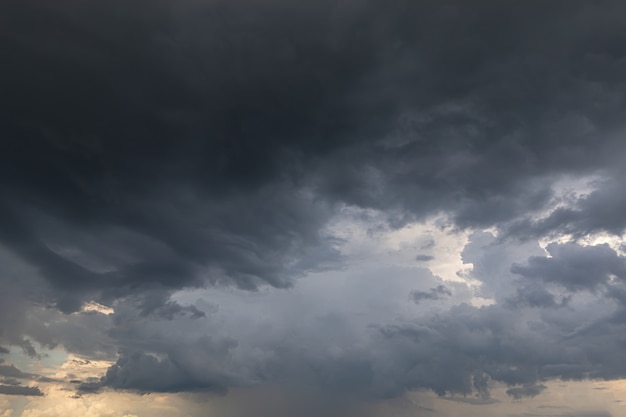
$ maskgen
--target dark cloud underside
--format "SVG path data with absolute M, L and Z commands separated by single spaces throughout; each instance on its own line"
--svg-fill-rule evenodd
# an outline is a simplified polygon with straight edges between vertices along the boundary
M 223 271 L 224 279 L 250 289 L 263 282 L 286 286 L 296 271 L 287 271 L 283 265 L 304 254 L 290 249 L 319 245 L 317 231 L 327 216 L 322 208 L 312 209 L 300 190 L 305 187 L 327 200 L 380 208 L 402 207 L 410 217 L 441 208 L 452 210 L 460 226 L 497 224 L 546 204 L 551 191 L 534 179 L 544 175 L 611 169 L 621 143 L 610 136 L 622 127 L 624 34 L 618 17 L 624 6 L 619 2 L 506 3 L 483 1 L 469 5 L 462 2 L 320 2 L 296 5 L 278 1 L 258 3 L 196 2 L 101 2 L 21 3 L 10 1 L 2 4 L 2 28 L 7 65 L 3 65 L 2 158 L 0 177 L 3 181 L 2 242 L 39 268 L 54 287 L 81 293 L 109 289 L 113 298 L 133 287 L 156 286 L 174 287 L 199 285 L 218 278 L 214 271 L 205 277 L 199 272 L 209 267 Z M 100 236 L 100 242 L 82 242 L 85 257 L 123 239 L 130 247 L 97 260 L 110 270 L 97 272 L 59 253 L 54 247 L 79 245 L 69 229 Z M 64 310 L 75 310 L 78 301 L 67 300 Z M 147 243 L 155 247 L 149 252 L 138 249 Z
M 41 396 L 44 394 L 37 387 L 5 385 L 0 384 L 0 394 L 8 395 L 29 396 Z
M 301 380 L 345 396 L 384 398 L 415 389 L 478 395 L 476 401 L 488 402 L 492 383 L 504 383 L 513 399 L 541 395 L 545 379 L 625 378 L 622 362 L 626 267 L 624 258 L 613 246 L 581 243 L 591 233 L 620 236 L 626 228 L 624 111 L 626 96 L 626 4 L 621 1 L 351 1 L 94 0 L 28 1 L 5 0 L 0 5 L 0 189 L 0 354 L 10 353 L 3 346 L 17 346 L 35 358 L 34 343 L 116 361 L 100 381 L 82 384 L 83 393 L 109 388 L 142 392 L 215 391 L 270 382 Z M 231 335 L 250 323 L 212 321 L 219 307 L 175 301 L 176 291 L 227 286 L 254 292 L 269 287 L 288 288 L 306 274 L 347 268 L 341 240 L 325 228 L 344 207 L 379 210 L 391 229 L 438 214 L 446 219 L 445 230 L 498 230 L 499 237 L 474 232 L 461 256 L 474 267 L 469 277 L 479 283 L 475 293 L 496 303 L 480 308 L 470 306 L 471 295 L 452 308 L 453 299 L 471 291 L 466 284 L 450 285 L 425 272 L 406 300 L 412 309 L 445 308 L 404 322 L 373 318 L 358 337 L 350 332 L 352 317 L 320 315 L 308 336 L 291 303 L 283 305 L 289 331 L 261 332 L 252 326 L 247 341 Z M 424 265 L 438 262 L 432 240 L 411 261 Z M 5 383 L 0 393 L 41 396 L 39 389 Z M 112 314 L 76 313 L 91 300 L 116 309 Z M 585 180 L 589 193 L 563 193 L 562 183 Z M 371 288 L 358 284 L 346 299 L 345 307 Z M 559 237 L 569 241 L 549 244 L 544 253 L 535 240 Z M 0 365 L 3 378 L 19 378 L 8 365 Z M 333 348 L 315 343 L 335 339 Z

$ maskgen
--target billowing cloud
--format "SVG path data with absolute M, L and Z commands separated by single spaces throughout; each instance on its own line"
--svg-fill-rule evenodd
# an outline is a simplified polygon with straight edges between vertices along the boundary
M 551 380 L 626 379 L 622 355 L 626 326 L 625 195 L 623 180 L 625 161 L 626 36 L 623 29 L 624 2 L 555 1 L 551 2 L 326 0 L 295 3 L 281 0 L 224 2 L 219 0 L 145 1 L 6 1 L 0 5 L 0 47 L 5 57 L 0 79 L 0 355 L 1 393 L 40 396 L 40 388 L 20 385 L 26 380 L 57 384 L 94 398 L 116 391 L 147 393 L 212 392 L 279 387 L 308 404 L 327 400 L 341 409 L 352 401 L 397 398 L 411 391 L 429 390 L 441 396 L 462 395 L 467 403 L 494 404 L 493 388 L 500 387 L 506 401 L 539 399 Z M 99 375 L 50 378 L 21 371 L 8 360 L 43 361 L 52 350 L 106 363 L 109 369 Z
M 606 244 L 593 246 L 581 246 L 573 243 L 565 244 L 551 243 L 546 249 L 551 257 L 531 257 L 528 261 L 528 265 L 512 264 L 512 272 L 529 279 L 538 279 L 548 282 L 558 283 L 571 291 L 584 290 L 593 290 L 614 280 L 623 282 L 626 278 L 626 259 L 620 256 Z
M 329 244 L 318 235 L 329 214 L 323 201 L 403 211 L 402 216 L 416 217 L 440 209 L 451 211 L 459 226 L 498 224 L 543 208 L 552 196 L 549 179 L 554 175 L 603 171 L 611 173 L 620 156 L 619 57 L 618 41 L 620 4 L 568 4 L 567 8 L 523 5 L 504 7 L 488 0 L 471 8 L 458 2 L 339 3 L 323 1 L 302 8 L 282 2 L 223 5 L 187 1 L 172 5 L 135 2 L 118 7 L 100 2 L 82 4 L 68 0 L 52 8 L 41 1 L 31 8 L 11 1 L 3 5 L 6 50 L 23 57 L 9 60 L 3 118 L 5 198 L 3 204 L 2 243 L 44 275 L 57 306 L 66 312 L 77 311 L 86 297 L 106 303 L 137 288 L 202 286 L 208 282 L 226 282 L 250 289 L 259 285 L 288 286 L 302 270 L 288 268 L 306 257 L 307 270 L 323 264 L 331 253 L 314 249 Z M 586 199 L 579 210 L 592 219 L 602 206 Z M 559 223 L 574 225 L 583 220 L 563 216 Z M 601 33 L 584 29 L 600 23 Z M 374 15 L 381 25 L 365 24 Z M 34 75 L 28 68 L 49 68 Z M 560 54 L 545 55 L 544 50 L 560 50 Z M 45 23 L 30 31 L 43 15 Z M 454 27 L 458 36 L 444 37 Z M 109 32 L 113 20 L 120 31 Z M 570 62 L 580 62 L 573 72 Z

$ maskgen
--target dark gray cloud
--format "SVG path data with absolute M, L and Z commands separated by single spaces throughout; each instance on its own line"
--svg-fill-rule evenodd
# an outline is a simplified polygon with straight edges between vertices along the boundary
M 188 306 L 182 306 L 178 303 L 174 301 L 171 301 L 168 293 L 164 291 L 146 291 L 138 299 L 137 304 L 141 315 L 145 316 L 153 314 L 161 318 L 172 320 L 176 315 L 188 315 L 193 319 L 204 317 L 206 316 L 205 312 L 201 311 L 196 307 L 192 305 Z
M 25 380 L 43 382 L 53 382 L 53 379 L 35 374 L 24 372 L 19 369 L 12 364 L 8 364 L 0 359 L 0 394 L 22 396 L 44 396 L 43 392 L 36 386 L 23 386 L 21 382 Z
M 566 307 L 570 298 L 566 296 L 561 297 L 561 299 L 557 301 L 557 297 L 540 284 L 533 284 L 516 289 L 516 295 L 510 298 L 509 301 L 513 306 L 526 306 L 540 308 L 553 308 Z
M 485 396 L 490 390 L 489 380 L 510 385 L 509 394 L 515 397 L 541 393 L 538 387 L 543 379 L 559 378 L 580 380 L 592 375 L 596 378 L 612 379 L 624 374 L 625 368 L 618 364 L 620 339 L 619 330 L 624 328 L 623 323 L 611 323 L 610 328 L 594 326 L 594 330 L 570 337 L 563 323 L 559 326 L 539 319 L 528 324 L 520 323 L 519 316 L 534 317 L 528 312 L 513 311 L 493 306 L 488 308 L 478 309 L 462 305 L 445 316 L 409 325 L 383 327 L 381 331 L 387 351 L 384 361 L 390 361 L 393 365 L 388 364 L 384 376 L 380 375 L 394 391 L 402 392 L 406 389 L 429 388 L 442 395 L 447 393 L 468 394 L 476 393 Z M 570 326 L 577 327 L 573 321 Z
M 122 357 L 97 386 L 140 391 L 219 390 L 265 382 L 283 381 L 325 392 L 327 396 L 349 398 L 389 398 L 413 389 L 431 389 L 440 394 L 476 395 L 487 399 L 493 384 L 502 383 L 510 386 L 510 395 L 517 397 L 538 395 L 541 380 L 554 378 L 583 379 L 588 377 L 612 379 L 626 373 L 621 361 L 621 335 L 625 326 L 616 319 L 605 325 L 607 318 L 602 317 L 585 331 L 580 331 L 580 317 L 566 311 L 556 319 L 542 318 L 533 312 L 538 308 L 498 306 L 478 308 L 462 305 L 444 314 L 425 317 L 410 324 L 391 324 L 373 328 L 359 349 L 346 340 L 336 339 L 328 325 L 324 324 L 313 332 L 314 339 L 331 340 L 337 351 L 327 351 L 329 345 L 313 346 L 310 337 L 302 337 L 290 330 L 291 342 L 278 342 L 274 336 L 267 340 L 259 338 L 243 339 L 238 343 L 214 340 L 210 343 L 187 340 L 177 344 L 164 341 L 145 341 L 144 349 L 148 351 L 156 349 L 164 360 L 138 353 Z M 247 353 L 248 343 L 254 345 L 254 354 Z M 223 349 L 215 350 L 218 345 L 231 352 L 226 357 Z M 148 361 L 155 362 L 149 366 L 138 366 Z
M 194 369 L 182 366 L 178 363 L 168 358 L 160 360 L 151 355 L 139 353 L 128 355 L 122 355 L 115 364 L 108 371 L 99 383 L 90 383 L 82 384 L 78 387 L 79 392 L 91 392 L 100 387 L 105 386 L 117 389 L 124 389 L 142 392 L 170 392 L 193 391 L 214 391 L 220 393 L 224 393 L 231 384 L 226 376 L 211 375 L 205 370 Z
M 17 379 L 23 379 L 36 380 L 42 382 L 52 382 L 53 379 L 39 375 L 31 373 L 24 372 L 20 370 L 12 364 L 6 364 L 0 360 L 0 376 L 5 377 Z
M 375 311 L 389 311 L 389 315 L 375 314 L 360 321 L 359 316 L 339 312 L 332 303 L 307 310 L 308 300 L 296 298 L 292 304 L 269 298 L 267 304 L 280 306 L 274 317 L 266 310 L 246 312 L 245 303 L 226 312 L 197 303 L 197 308 L 208 311 L 205 317 L 193 320 L 181 315 L 170 317 L 144 314 L 138 304 L 130 298 L 116 308 L 110 333 L 114 343 L 127 349 L 102 379 L 81 385 L 80 392 L 92 392 L 110 388 L 142 392 L 214 391 L 222 393 L 231 388 L 275 383 L 318 393 L 327 399 L 378 399 L 399 396 L 408 390 L 430 389 L 441 395 L 464 395 L 479 403 L 494 401 L 489 394 L 496 383 L 508 386 L 510 396 L 521 399 L 541 394 L 544 381 L 552 379 L 579 380 L 588 378 L 613 379 L 626 376 L 623 358 L 624 311 L 618 303 L 608 302 L 605 292 L 570 290 L 556 282 L 544 287 L 541 280 L 499 275 L 510 268 L 513 253 L 522 258 L 534 251 L 524 242 L 501 244 L 492 236 L 476 233 L 468 245 L 487 245 L 488 249 L 481 252 L 468 249 L 464 256 L 477 267 L 473 274 L 479 273 L 486 283 L 499 277 L 503 279 L 500 302 L 490 306 L 478 307 L 462 304 L 448 295 L 439 301 L 444 309 L 399 319 L 391 307 L 403 301 L 417 308 L 431 303 L 411 304 L 402 290 Z M 387 281 L 365 291 L 369 284 L 363 276 L 357 275 L 354 282 L 359 283 L 361 300 L 354 300 L 354 286 L 339 284 L 352 298 L 340 293 L 335 296 L 347 311 L 360 311 L 359 302 L 366 306 L 390 295 L 380 290 L 392 285 L 391 278 L 400 272 L 371 271 L 374 278 L 389 277 Z M 420 293 L 434 296 L 447 295 L 436 276 L 419 276 L 427 290 Z M 249 300 L 253 309 L 263 295 L 259 294 Z M 603 257 L 587 259 L 601 265 L 606 262 Z M 556 262 L 567 262 L 569 258 L 554 256 Z M 451 285 L 455 295 L 462 294 L 459 287 Z M 399 283 L 412 277 L 399 275 Z M 613 283 L 615 294 L 623 286 Z
M 511 271 L 528 279 L 536 279 L 551 283 L 557 283 L 572 291 L 583 290 L 594 290 L 600 286 L 608 284 L 611 280 L 618 280 L 622 282 L 626 279 L 626 260 L 607 245 L 583 246 L 573 243 L 563 244 L 551 243 L 546 248 L 551 257 L 530 257 L 527 265 L 512 264 Z
M 3 3 L 3 42 L 9 64 L 3 68 L 2 175 L 4 189 L 2 242 L 43 273 L 57 293 L 55 302 L 64 312 L 76 311 L 83 299 L 97 297 L 104 303 L 138 288 L 198 286 L 210 282 L 225 282 L 253 289 L 262 283 L 286 287 L 301 271 L 285 267 L 301 257 L 309 269 L 326 260 L 309 261 L 321 243 L 317 233 L 329 215 L 326 209 L 313 205 L 303 190 L 310 189 L 319 199 L 378 208 L 402 208 L 407 219 L 436 210 L 451 210 L 458 226 L 499 224 L 545 206 L 552 194 L 545 177 L 562 173 L 586 174 L 602 168 L 610 172 L 621 148 L 614 134 L 621 126 L 622 25 L 614 18 L 624 8 L 620 2 L 506 5 L 487 0 L 470 7 L 460 2 L 319 2 L 297 6 L 284 2 L 232 4 L 213 2 L 86 4 L 68 0 L 52 7 L 41 1 L 28 5 L 12 1 Z M 589 218 L 604 206 L 589 202 L 583 209 Z
M 43 394 L 38 387 L 24 386 L 4 385 L 0 384 L 0 394 L 8 395 L 29 396 L 43 396 Z
M 299 381 L 347 396 L 385 398 L 421 387 L 444 393 L 477 394 L 477 401 L 488 401 L 491 383 L 505 383 L 513 397 L 533 396 L 545 378 L 626 377 L 622 362 L 626 266 L 622 255 L 607 245 L 585 246 L 578 240 L 591 233 L 621 234 L 626 224 L 623 178 L 626 39 L 622 20 L 626 7 L 622 1 L 564 1 L 538 2 L 391 0 L 293 2 L 157 1 L 5 1 L 0 4 L 0 43 L 5 63 L 0 70 L 0 261 L 0 342 L 36 357 L 38 348 L 62 347 L 77 354 L 117 361 L 100 381 L 83 383 L 84 393 L 106 387 L 144 392 L 214 391 L 266 382 Z M 345 298 L 344 310 L 316 312 L 316 325 L 300 325 L 306 305 L 284 305 L 288 331 L 278 331 L 260 317 L 219 322 L 206 304 L 176 301 L 172 295 L 180 290 L 228 286 L 261 292 L 265 287 L 288 288 L 307 274 L 346 268 L 341 238 L 328 235 L 325 226 L 344 207 L 380 210 L 393 228 L 434 215 L 444 215 L 451 230 L 497 228 L 501 239 L 484 232 L 473 233 L 462 254 L 479 286 L 474 295 L 495 301 L 493 306 L 452 305 L 458 288 L 425 276 L 415 285 L 402 320 L 378 317 L 349 303 L 372 289 L 357 283 Z M 560 195 L 559 180 L 599 177 L 586 195 Z M 569 235 L 575 242 L 548 245 L 548 258 L 533 239 Z M 112 315 L 79 311 L 87 300 L 116 308 Z M 38 394 L 38 388 L 5 384 L 2 389 Z M 316 299 L 321 306 L 334 292 L 330 290 Z M 429 251 L 414 260 L 433 261 Z M 424 313 L 422 304 L 443 310 Z
M 30 378 L 30 375 L 21 371 L 18 369 L 13 365 L 9 365 L 1 364 L 1 361 L 0 363 L 0 375 L 5 377 L 26 378 Z
M 524 218 L 517 220 L 507 227 L 508 235 L 526 238 L 544 236 L 555 236 L 567 234 L 575 238 L 581 238 L 590 233 L 605 232 L 619 236 L 624 232 L 626 225 L 623 213 L 626 205 L 624 184 L 618 179 L 623 177 L 623 170 L 618 170 L 613 178 L 595 182 L 596 189 L 587 195 L 566 199 L 568 204 L 554 210 L 546 217 L 539 220 Z
M 518 400 L 527 397 L 535 397 L 543 392 L 547 387 L 541 384 L 532 384 L 530 385 L 526 385 L 519 387 L 510 388 L 506 391 L 508 395 Z
M 452 293 L 447 287 L 443 285 L 439 285 L 438 287 L 432 288 L 427 292 L 423 291 L 412 291 L 410 295 L 412 299 L 416 304 L 424 300 L 438 300 L 452 295 Z

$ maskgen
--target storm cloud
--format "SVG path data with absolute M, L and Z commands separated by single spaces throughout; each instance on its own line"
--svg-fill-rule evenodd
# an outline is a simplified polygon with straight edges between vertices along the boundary
M 396 0 L 242 1 L 201 0 L 163 1 L 7 1 L 0 3 L 0 47 L 5 58 L 0 73 L 0 354 L 43 358 L 49 349 L 110 362 L 107 372 L 78 384 L 81 394 L 118 390 L 143 393 L 214 392 L 271 385 L 319 393 L 323 398 L 382 399 L 401 396 L 410 391 L 429 390 L 441 396 L 470 395 L 472 401 L 490 402 L 492 388 L 502 385 L 513 400 L 541 397 L 549 380 L 625 379 L 622 355 L 626 323 L 625 198 L 623 179 L 626 162 L 626 33 L 623 28 L 626 5 L 619 1 L 565 1 L 537 2 Z M 41 396 L 40 388 L 13 385 L 5 380 L 0 393 Z M 2 378 L 32 379 L 36 377 L 1 361 Z

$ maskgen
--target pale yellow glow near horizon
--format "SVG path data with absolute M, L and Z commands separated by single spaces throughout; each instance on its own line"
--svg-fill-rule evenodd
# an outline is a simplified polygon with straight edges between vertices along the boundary
M 277 415 L 287 417 L 289 412 L 296 412 L 300 406 L 288 388 L 279 386 L 263 386 L 232 390 L 224 396 L 209 393 L 201 394 L 160 394 L 156 393 L 144 395 L 106 390 L 98 394 L 87 394 L 78 398 L 74 396 L 75 386 L 65 383 L 38 383 L 45 397 L 18 397 L 0 396 L 0 417 L 168 417 L 172 416 L 193 417 L 215 417 L 247 415 L 254 410 L 265 408 L 276 411 Z M 349 415 L 372 417 L 385 417 L 391 415 L 398 417 L 433 416 L 444 417 L 520 417 L 528 415 L 557 416 L 579 413 L 606 413 L 614 417 L 626 415 L 626 379 L 611 381 L 544 381 L 547 389 L 536 397 L 516 400 L 506 395 L 507 387 L 501 384 L 494 384 L 491 391 L 491 400 L 486 402 L 476 400 L 471 396 L 450 396 L 440 397 L 429 391 L 410 392 L 401 397 L 389 400 L 377 401 L 355 402 L 346 407 L 352 411 Z M 95 361 L 88 363 L 73 355 L 68 355 L 68 360 L 56 369 L 55 376 L 66 377 L 70 374 L 79 375 L 83 378 L 100 376 L 109 363 L 105 361 Z
M 542 382 L 548 388 L 535 398 L 514 399 L 506 395 L 506 386 L 499 384 L 492 388 L 492 402 L 487 404 L 473 404 L 466 402 L 467 398 L 459 397 L 446 397 L 440 398 L 431 392 L 418 392 L 408 394 L 409 398 L 414 398 L 416 403 L 426 405 L 436 410 L 433 416 L 448 417 L 523 417 L 530 416 L 561 417 L 570 415 L 575 416 L 581 413 L 607 413 L 614 417 L 626 416 L 626 380 L 608 381 L 561 381 L 556 380 Z

